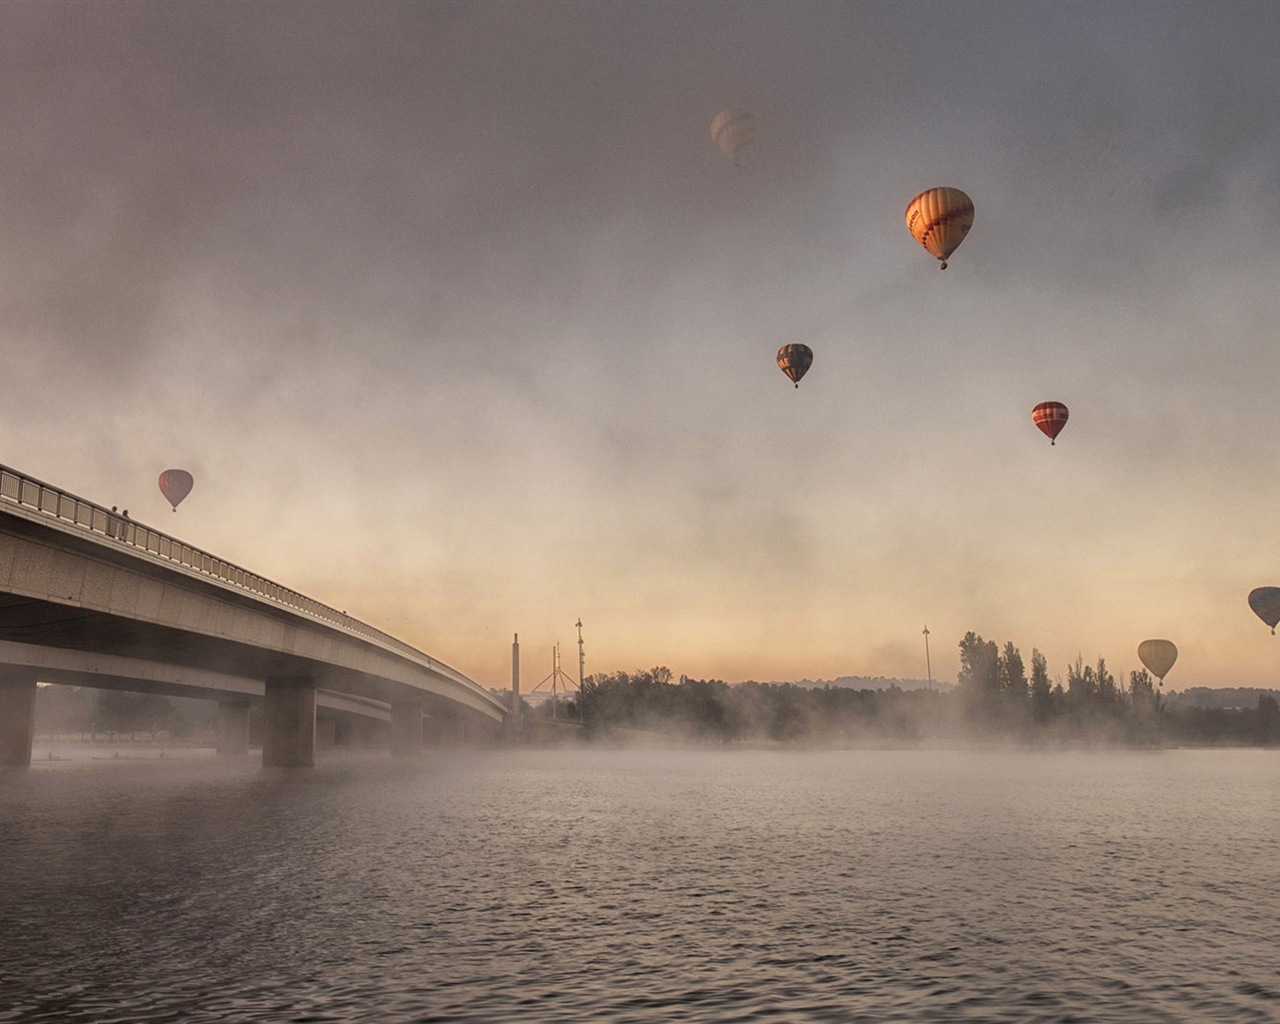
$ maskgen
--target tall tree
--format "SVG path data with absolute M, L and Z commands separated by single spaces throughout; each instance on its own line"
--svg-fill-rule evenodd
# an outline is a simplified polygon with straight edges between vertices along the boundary
M 1158 706 L 1159 699 L 1154 682 L 1146 668 L 1138 671 L 1130 671 L 1129 697 L 1132 708 L 1137 714 L 1153 714 Z
M 1032 648 L 1032 672 L 1030 686 L 1030 697 L 1034 718 L 1040 722 L 1046 722 L 1053 714 L 1052 686 L 1047 669 L 1047 662 L 1040 650 Z
M 1107 670 L 1104 657 L 1099 656 L 1095 672 L 1096 690 L 1097 703 L 1105 707 L 1114 707 L 1120 703 L 1120 693 L 1114 677 Z
M 1082 658 L 1078 655 L 1076 663 L 1068 666 L 1068 683 L 1066 692 L 1068 705 L 1078 714 L 1095 705 L 1097 693 L 1097 682 L 1093 667 L 1083 665 Z
M 1015 707 L 1025 706 L 1028 694 L 1028 686 L 1023 659 L 1015 645 L 1010 641 L 1005 644 L 1000 660 L 1000 685 L 1008 703 Z
M 960 666 L 957 676 L 958 688 L 969 713 L 977 717 L 992 718 L 999 708 L 1001 691 L 998 647 L 994 641 L 986 641 L 979 635 L 969 630 L 960 643 Z

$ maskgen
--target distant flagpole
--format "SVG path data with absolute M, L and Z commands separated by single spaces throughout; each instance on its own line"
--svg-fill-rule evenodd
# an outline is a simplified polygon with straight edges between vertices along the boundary
M 927 625 L 923 628 L 924 643 L 925 641 L 926 662 L 928 678 L 928 688 L 932 692 L 932 685 L 931 664 L 930 660 L 928 639 L 930 631 L 929 631 Z

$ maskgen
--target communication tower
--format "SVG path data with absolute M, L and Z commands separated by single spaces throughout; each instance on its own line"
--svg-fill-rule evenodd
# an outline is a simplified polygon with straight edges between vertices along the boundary
M 559 642 L 553 646 L 553 671 L 534 688 L 534 693 L 550 683 L 552 711 L 551 719 L 556 720 L 558 716 L 558 698 L 560 692 L 568 693 L 571 688 L 577 692 L 580 688 L 573 685 L 569 676 L 561 668 Z
M 929 651 L 928 638 L 930 632 L 926 624 L 923 630 L 924 641 L 925 645 L 926 660 L 928 680 L 928 688 L 932 692 L 932 684 L 931 665 L 929 657 Z

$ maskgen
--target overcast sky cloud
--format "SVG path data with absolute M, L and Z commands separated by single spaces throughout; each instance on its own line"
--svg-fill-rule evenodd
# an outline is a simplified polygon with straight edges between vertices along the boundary
M 1044 651 L 1055 674 L 1077 655 L 1133 670 L 1139 640 L 1167 635 L 1183 652 L 1169 685 L 1275 684 L 1278 648 L 1244 603 L 1251 587 L 1280 583 L 1274 412 L 1280 187 L 1280 102 L 1274 72 L 1280 12 L 1273 4 L 795 3 L 381 3 L 29 4 L 0 7 L 0 180 L 8 214 L 0 255 L 7 464 L 132 514 L 396 633 L 490 685 L 506 685 L 512 632 L 538 665 L 584 621 L 590 672 L 668 664 L 677 673 L 733 680 L 924 674 L 921 628 L 930 625 L 935 676 L 953 676 L 964 631 Z M 914 194 L 942 184 L 974 197 L 976 225 L 944 275 L 907 233 L 902 212 Z M 735 167 L 711 144 L 708 122 L 725 105 L 752 109 L 760 131 L 745 166 Z M 175 517 L 153 484 L 167 466 L 190 468 L 197 487 Z M 797 392 L 773 364 L 779 345 L 811 344 L 815 364 Z M 1052 449 L 1030 422 L 1032 405 L 1063 400 L 1072 419 Z

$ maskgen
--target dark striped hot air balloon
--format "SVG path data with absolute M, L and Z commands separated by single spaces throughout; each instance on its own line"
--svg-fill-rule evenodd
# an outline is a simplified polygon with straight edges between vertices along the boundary
M 967 194 L 957 188 L 941 187 L 926 190 L 915 197 L 906 208 L 905 217 L 907 227 L 914 238 L 930 253 L 941 261 L 941 269 L 947 269 L 947 259 L 966 237 L 974 221 L 974 204 Z
M 1046 401 L 1035 406 L 1032 412 L 1033 422 L 1043 433 L 1051 439 L 1051 444 L 1056 444 L 1056 437 L 1066 424 L 1069 415 L 1067 407 L 1062 403 L 1054 401 Z
M 779 350 L 777 356 L 778 367 L 792 380 L 797 388 L 800 380 L 812 365 L 813 359 L 813 352 L 807 345 L 799 343 L 783 345 Z
M 1271 632 L 1274 636 L 1277 625 L 1280 621 L 1280 587 L 1261 587 L 1252 590 L 1248 596 L 1249 606 L 1260 619 L 1271 628 Z

